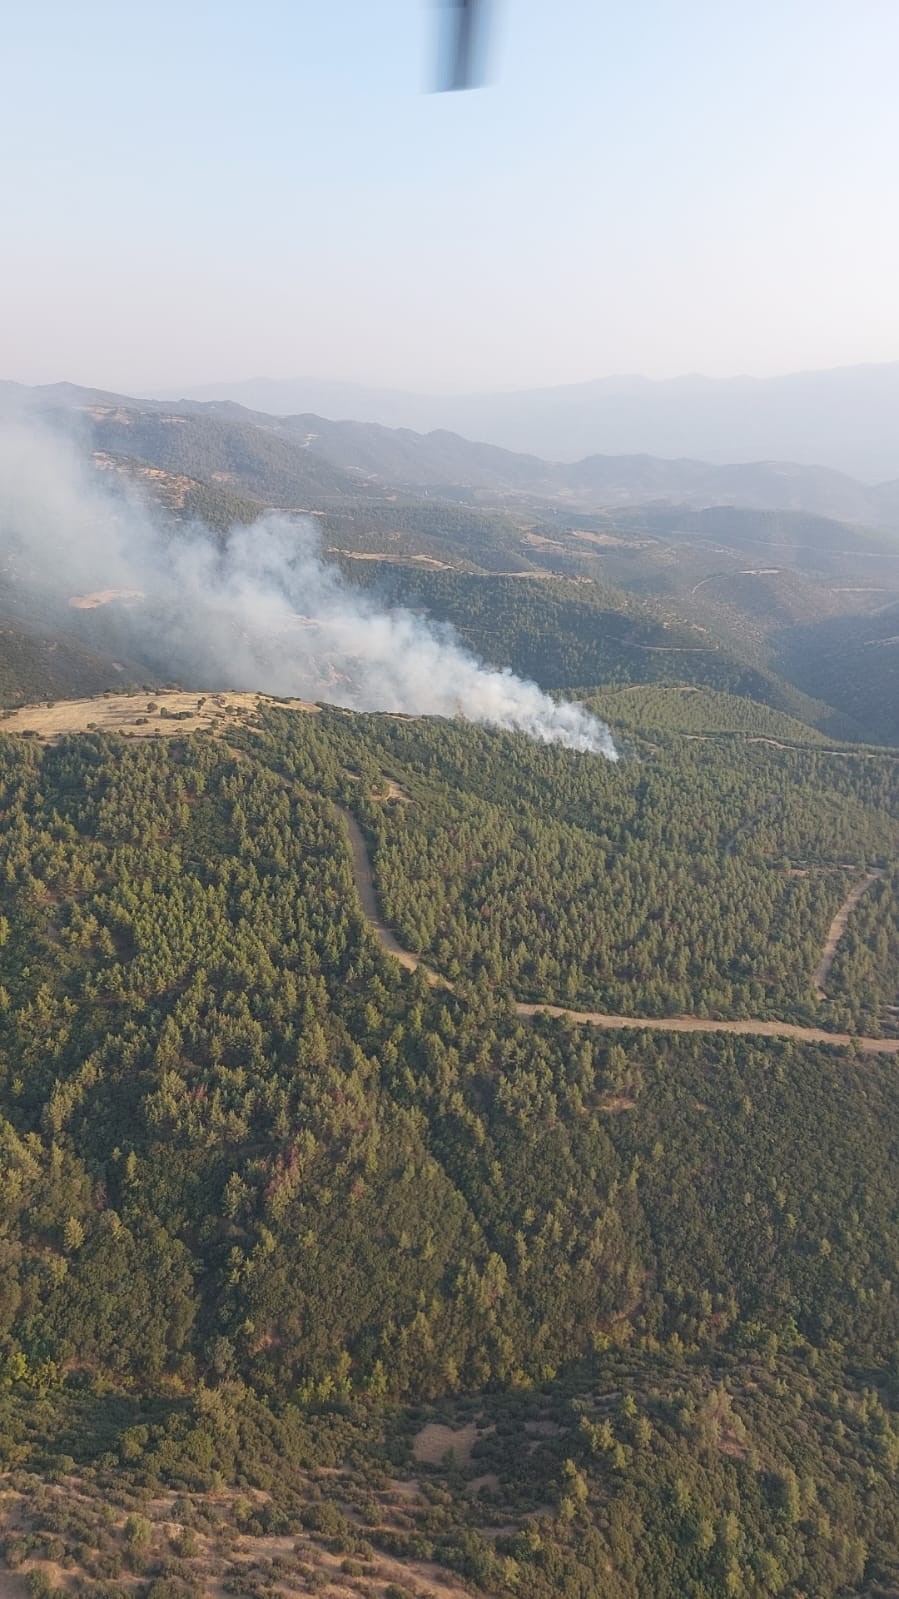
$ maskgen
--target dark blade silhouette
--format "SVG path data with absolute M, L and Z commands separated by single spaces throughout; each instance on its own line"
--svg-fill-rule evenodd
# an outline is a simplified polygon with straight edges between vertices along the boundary
M 482 43 L 489 0 L 448 0 L 447 7 L 449 14 L 443 34 L 443 46 L 438 77 L 438 89 L 444 91 L 463 90 L 473 87 L 480 79 L 478 68 L 478 47 Z

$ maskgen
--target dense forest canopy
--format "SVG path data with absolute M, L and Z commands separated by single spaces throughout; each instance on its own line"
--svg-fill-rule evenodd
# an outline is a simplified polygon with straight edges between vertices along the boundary
M 830 923 L 855 875 L 869 868 L 890 872 L 899 842 L 899 768 L 892 754 L 816 747 L 787 747 L 766 735 L 692 737 L 634 732 L 628 757 L 616 766 L 462 725 L 383 717 L 371 719 L 368 743 L 373 755 L 399 782 L 408 802 L 364 804 L 364 790 L 353 797 L 371 837 L 383 908 L 409 948 L 426 953 L 449 978 L 482 975 L 524 997 L 623 1012 L 779 1016 L 865 1030 L 886 1024 L 897 995 L 890 951 L 874 941 L 864 981 L 822 1003 L 814 994 L 813 973 Z M 350 766 L 359 741 L 342 713 L 327 713 L 314 727 L 331 729 Z M 302 722 L 291 735 L 295 743 L 312 737 Z M 712 721 L 721 720 L 720 700 L 712 699 Z
M 897 767 L 890 753 L 786 742 L 792 725 L 735 714 L 721 695 L 705 698 L 709 734 L 688 740 L 647 691 L 630 716 L 626 759 L 617 766 L 456 723 L 261 708 L 224 734 L 183 736 L 148 702 L 162 738 L 0 738 L 0 1221 L 0 1361 L 11 1562 L 45 1582 L 43 1559 L 69 1560 L 71 1584 L 102 1593 L 139 1577 L 147 1594 L 205 1593 L 201 1551 L 240 1593 L 350 1583 L 349 1592 L 445 1592 L 453 1576 L 492 1596 L 876 1593 L 896 1582 L 895 1428 L 898 1084 L 894 1059 L 771 1039 L 594 1030 L 512 1013 L 512 998 L 537 997 L 814 1019 L 825 1026 L 890 1033 L 895 1019 Z M 437 988 L 384 954 L 362 911 L 341 807 L 364 826 L 384 915 L 456 985 Z M 820 944 L 855 872 L 883 873 L 853 916 L 822 1001 L 811 983 Z M 282 1550 L 280 1571 L 235 1562 L 242 1539 Z M 161 1494 L 180 1493 L 175 1548 L 159 1533 Z M 246 1503 L 211 1509 L 216 1484 L 240 1482 Z M 428 1450 L 429 1428 L 459 1448 L 454 1460 Z M 67 1473 L 79 1482 L 77 1504 L 51 1486 Z M 391 1482 L 406 1475 L 419 1487 L 400 1502 Z

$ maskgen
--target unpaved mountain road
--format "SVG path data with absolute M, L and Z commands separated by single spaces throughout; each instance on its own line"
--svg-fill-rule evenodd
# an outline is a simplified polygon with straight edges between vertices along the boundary
M 820 756 L 830 756 L 842 759 L 883 759 L 895 762 L 899 757 L 894 750 L 887 747 L 875 749 L 838 749 L 815 743 L 802 744 L 787 742 L 767 736 L 750 734 L 744 730 L 736 730 L 705 733 L 684 732 L 681 737 L 688 742 L 716 742 L 740 740 L 750 745 L 760 745 L 780 750 Z M 645 685 L 634 685 L 641 688 Z
M 114 695 L 25 706 L 8 713 L 0 723 L 0 732 L 36 735 L 50 742 L 68 734 L 92 730 L 122 733 L 136 737 L 175 737 L 203 729 L 226 737 L 230 728 L 266 705 L 315 713 L 319 706 L 300 700 L 275 700 L 265 694 L 233 692 L 199 694 L 176 691 L 149 691 L 138 694 Z M 866 1053 L 899 1054 L 899 1039 L 874 1039 L 765 1019 L 721 1020 L 691 1016 L 637 1017 L 576 1010 L 552 1005 L 515 1002 L 515 1013 L 526 1020 L 542 1014 L 604 1029 L 642 1029 L 673 1032 L 707 1032 L 786 1038 L 841 1047 L 853 1046 Z M 420 968 L 432 986 L 451 989 L 453 985 L 434 971 L 415 953 L 404 949 L 380 915 L 367 845 L 356 819 L 349 810 L 339 807 L 349 835 L 355 883 L 365 915 L 382 948 L 410 972 Z M 850 914 L 865 891 L 881 873 L 871 872 L 853 888 L 832 922 L 814 980 L 819 987 L 829 973 L 835 951 Z
M 338 807 L 349 834 L 355 882 L 364 913 L 383 950 L 397 959 L 405 969 L 413 971 L 423 964 L 418 956 L 402 947 L 379 913 L 372 870 L 365 840 L 358 823 L 352 813 L 343 807 Z M 437 975 L 425 967 L 425 973 L 433 986 L 447 986 Z
M 550 1004 L 519 1002 L 514 1005 L 515 1013 L 523 1019 L 531 1020 L 540 1015 L 566 1019 L 574 1023 L 609 1030 L 638 1029 L 686 1033 L 702 1032 L 789 1039 L 812 1044 L 825 1044 L 841 1048 L 854 1047 L 866 1053 L 890 1055 L 899 1054 L 899 1039 L 879 1039 L 863 1037 L 785 1022 L 761 1019 L 724 1020 L 690 1016 L 642 1017 L 576 1010 Z M 403 948 L 380 915 L 366 840 L 354 816 L 345 807 L 338 807 L 349 834 L 355 882 L 367 921 L 384 951 L 393 956 L 408 970 L 422 970 L 432 986 L 451 989 L 453 985 L 430 968 L 419 955 Z M 853 907 L 846 901 L 838 914 L 848 917 Z M 864 892 L 865 883 L 856 887 Z
M 819 962 L 814 975 L 814 981 L 818 999 L 826 998 L 825 985 L 834 960 L 839 942 L 846 928 L 849 917 L 867 890 L 883 876 L 883 870 L 876 869 L 866 873 L 863 878 L 853 886 L 831 922 Z
M 611 1029 L 634 1028 L 673 1032 L 710 1032 L 794 1039 L 806 1043 L 822 1043 L 841 1047 L 856 1046 L 864 1052 L 899 1055 L 899 1039 L 875 1039 L 783 1022 L 758 1019 L 722 1020 L 683 1016 L 656 1018 L 642 1018 L 613 1015 L 597 1012 L 581 1012 L 546 1004 L 526 1004 L 518 1002 L 515 1007 L 517 1014 L 527 1017 L 543 1014 L 566 1018 L 576 1023 Z

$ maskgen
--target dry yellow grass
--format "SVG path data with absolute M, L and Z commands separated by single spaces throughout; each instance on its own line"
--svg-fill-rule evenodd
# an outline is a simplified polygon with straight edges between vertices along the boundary
M 296 699 L 275 701 L 267 695 L 241 692 L 201 693 L 176 691 L 151 691 L 127 695 L 113 695 L 25 706 L 15 710 L 0 722 L 0 731 L 19 734 L 30 733 L 50 741 L 64 735 L 92 730 L 142 737 L 172 737 L 199 730 L 222 731 L 230 725 L 244 721 L 258 709 L 270 705 L 303 712 L 317 712 L 318 706 Z

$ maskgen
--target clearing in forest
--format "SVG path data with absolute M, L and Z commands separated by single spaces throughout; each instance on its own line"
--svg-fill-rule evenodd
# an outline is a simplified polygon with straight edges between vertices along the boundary
M 466 1467 L 470 1464 L 473 1447 L 482 1434 L 475 1423 L 471 1422 L 460 1429 L 437 1423 L 428 1423 L 422 1428 L 413 1441 L 413 1455 L 417 1461 L 438 1466 L 447 1454 L 452 1454 L 458 1467 Z

